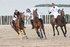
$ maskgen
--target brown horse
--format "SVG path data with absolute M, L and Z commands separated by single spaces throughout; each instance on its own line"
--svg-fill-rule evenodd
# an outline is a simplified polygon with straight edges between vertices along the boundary
M 43 21 L 41 19 L 41 22 L 37 16 L 38 14 L 37 13 L 37 9 L 33 11 L 33 15 L 34 19 L 33 18 L 34 21 L 33 22 L 35 30 L 38 36 L 38 37 L 43 38 L 42 29 L 44 34 L 44 35 L 47 40 L 47 38 L 45 33 L 44 24 L 43 26 Z M 37 30 L 40 29 L 40 32 Z M 41 32 L 41 36 L 40 34 Z
M 21 37 L 20 33 L 21 32 L 21 34 L 25 33 L 23 34 L 27 37 L 26 38 L 28 38 L 26 35 L 24 28 L 24 24 L 23 26 L 24 22 L 24 14 L 22 13 L 21 12 L 19 17 L 16 21 L 12 22 L 12 20 L 10 23 L 12 27 L 17 33 L 19 37 L 17 38 L 20 39 L 21 39 L 22 35 Z M 22 32 L 21 30 L 22 30 L 24 31 Z M 13 25 L 13 23 L 14 23 L 14 24 Z M 19 32 L 19 31 L 20 31 L 20 32 Z
M 53 28 L 53 34 L 54 32 L 53 36 L 55 36 L 55 26 L 56 24 L 56 29 L 58 33 L 59 36 L 58 26 L 59 28 L 59 25 L 63 33 L 64 37 L 66 37 L 67 30 L 66 27 L 66 22 L 64 16 L 64 11 L 62 9 L 60 12 L 61 16 L 60 14 L 57 18 L 57 23 L 55 23 L 55 19 L 53 18 L 50 19 L 51 24 Z M 65 30 L 65 31 L 64 33 L 63 26 Z

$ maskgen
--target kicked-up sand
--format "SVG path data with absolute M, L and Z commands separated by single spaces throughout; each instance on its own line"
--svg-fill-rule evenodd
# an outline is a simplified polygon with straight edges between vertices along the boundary
M 33 29 L 31 29 L 31 25 L 30 24 L 28 25 L 24 25 L 26 26 L 25 31 L 28 37 L 28 38 L 27 40 L 24 36 L 23 39 L 24 40 L 18 40 L 18 36 L 16 32 L 12 29 L 10 25 L 0 25 L 0 47 L 70 47 L 70 24 L 65 25 L 67 26 L 67 37 L 64 37 L 62 32 L 60 28 L 60 26 L 58 29 L 60 34 L 58 37 L 57 32 L 55 29 L 56 34 L 57 35 L 53 36 L 53 32 L 52 27 L 50 24 L 45 24 L 44 27 L 45 25 L 45 30 L 47 38 L 47 41 L 45 38 L 41 39 L 37 36 L 36 31 Z

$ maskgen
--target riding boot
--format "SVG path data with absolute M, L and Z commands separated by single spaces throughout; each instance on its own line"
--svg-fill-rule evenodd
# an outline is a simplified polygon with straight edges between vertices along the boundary
M 31 20 L 32 29 L 34 29 L 33 20 Z

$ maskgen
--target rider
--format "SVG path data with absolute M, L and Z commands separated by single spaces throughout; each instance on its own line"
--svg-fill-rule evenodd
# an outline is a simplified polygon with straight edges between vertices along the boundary
M 12 19 L 13 27 L 14 25 L 16 30 L 15 21 L 19 18 L 20 12 L 18 10 L 15 10 L 13 20 Z
M 20 12 L 17 10 L 15 10 L 14 15 L 15 18 L 19 18 Z
M 33 11 L 37 9 L 38 8 L 30 8 L 32 9 L 27 8 L 26 11 L 28 15 L 27 20 L 28 21 L 31 15 L 31 19 L 32 29 L 34 29 L 33 20 Z M 40 18 L 40 16 L 38 15 L 36 16 Z
M 57 22 L 57 16 L 61 15 L 60 14 L 59 12 L 60 10 L 57 6 L 56 7 L 54 3 L 52 3 L 52 7 L 49 12 L 50 15 L 52 13 L 54 16 L 56 24 Z
M 19 18 L 20 14 L 21 13 L 17 10 L 15 10 L 14 15 L 15 20 L 17 20 Z M 24 24 L 24 20 L 22 21 L 23 23 L 24 28 L 25 28 Z M 24 15 L 24 12 L 23 13 Z

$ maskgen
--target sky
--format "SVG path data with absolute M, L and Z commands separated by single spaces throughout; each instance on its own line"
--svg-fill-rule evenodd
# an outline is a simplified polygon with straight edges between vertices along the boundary
M 13 15 L 15 9 L 20 10 L 18 11 L 23 12 L 27 9 L 25 8 L 32 8 L 36 5 L 41 4 L 48 4 L 46 3 L 51 4 L 51 3 L 60 4 L 70 4 L 70 0 L 0 0 L 0 15 Z

